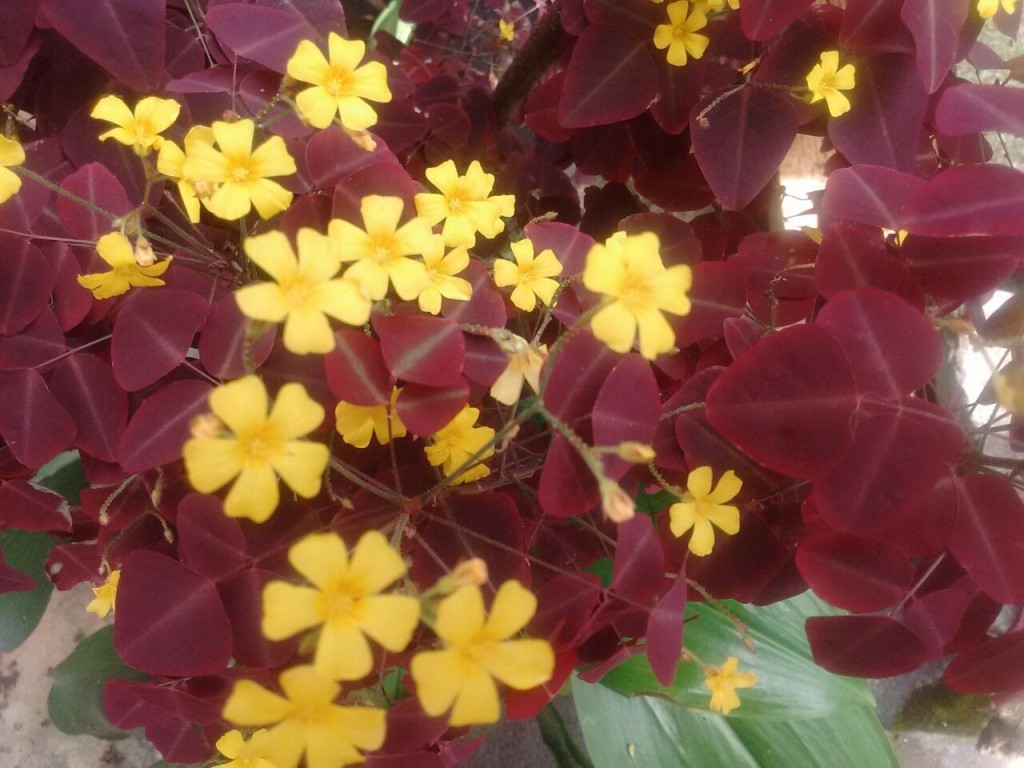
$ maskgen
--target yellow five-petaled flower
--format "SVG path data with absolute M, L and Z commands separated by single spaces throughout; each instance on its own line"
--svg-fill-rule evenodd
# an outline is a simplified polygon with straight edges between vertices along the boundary
M 491 427 L 475 427 L 480 412 L 479 409 L 466 405 L 453 420 L 432 436 L 431 443 L 425 446 L 424 450 L 429 463 L 433 466 L 441 466 L 445 477 L 455 476 L 450 485 L 467 483 L 489 475 L 491 469 L 481 462 L 494 454 L 493 446 L 485 448 L 494 439 L 495 431 Z M 483 452 L 473 463 L 469 465 L 470 457 L 479 451 Z
M 102 236 L 97 242 L 96 250 L 102 260 L 111 267 L 110 271 L 80 275 L 77 279 L 78 283 L 92 292 L 96 299 L 106 299 L 126 293 L 132 287 L 148 287 L 161 286 L 166 283 L 158 277 L 166 271 L 173 258 L 143 266 L 139 263 L 136 253 L 127 237 L 119 231 Z
M 701 59 L 710 42 L 710 38 L 697 32 L 707 26 L 705 8 L 700 4 L 681 0 L 665 6 L 669 19 L 669 23 L 659 25 L 655 28 L 653 42 L 658 49 L 667 49 L 667 62 L 674 66 L 684 66 L 691 56 L 695 59 Z
M 710 665 L 705 666 L 705 684 L 712 692 L 712 697 L 709 705 L 711 710 L 727 715 L 742 704 L 736 692 L 736 688 L 746 688 L 754 686 L 757 681 L 756 674 L 749 672 L 737 673 L 738 661 L 737 657 L 729 656 L 721 668 Z
M 693 530 L 688 546 L 691 553 L 698 556 L 706 556 L 712 552 L 715 536 L 712 525 L 719 528 L 725 533 L 731 535 L 738 532 L 740 525 L 740 516 L 738 507 L 726 504 L 738 495 L 742 487 L 742 482 L 731 469 L 720 478 L 716 487 L 712 490 L 713 473 L 710 466 L 702 466 L 689 472 L 687 483 L 687 491 L 680 502 L 673 504 L 669 509 L 671 531 L 678 538 L 688 531 Z
M 339 402 L 335 409 L 336 428 L 345 443 L 358 448 L 366 448 L 374 435 L 382 446 L 393 440 L 407 435 L 407 430 L 395 407 L 400 390 L 393 387 L 390 403 L 366 406 L 359 405 L 344 401 Z
M 121 571 L 117 569 L 110 572 L 104 583 L 98 587 L 91 588 L 95 598 L 85 607 L 87 612 L 93 613 L 101 618 L 105 618 L 111 611 L 115 609 L 116 597 Z
M 431 226 L 443 221 L 442 233 L 446 245 L 472 247 L 475 243 L 477 233 L 488 239 L 495 237 L 505 229 L 502 218 L 514 215 L 515 200 L 513 195 L 491 195 L 494 183 L 494 176 L 484 172 L 478 161 L 472 160 L 464 176 L 459 175 L 454 161 L 450 160 L 426 170 L 427 179 L 438 189 L 440 193 L 420 193 L 415 196 L 415 204 L 419 215 L 425 217 Z
M 132 111 L 120 97 L 109 95 L 101 98 L 90 114 L 93 118 L 113 123 L 116 127 L 99 135 L 100 140 L 111 138 L 118 142 L 131 147 L 138 156 L 148 155 L 153 149 L 159 150 L 164 140 L 159 134 L 171 126 L 176 120 L 180 112 L 180 105 L 174 100 L 149 97 L 142 98 Z
M 517 308 L 527 312 L 533 311 L 539 298 L 544 305 L 550 305 L 559 284 L 554 278 L 562 273 L 562 265 L 551 249 L 545 249 L 535 256 L 533 243 L 528 238 L 510 244 L 515 261 L 504 259 L 495 260 L 494 273 L 495 284 L 500 287 L 515 286 L 510 298 L 512 302 Z
M 810 104 L 824 100 L 832 117 L 839 117 L 851 109 L 851 101 L 840 91 L 851 90 L 855 87 L 855 68 L 851 63 L 839 68 L 839 52 L 835 50 L 821 52 L 820 60 L 806 76 L 807 87 L 810 94 Z

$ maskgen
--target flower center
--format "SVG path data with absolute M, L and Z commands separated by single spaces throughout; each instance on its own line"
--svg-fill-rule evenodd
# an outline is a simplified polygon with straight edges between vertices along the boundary
M 355 585 L 343 581 L 323 591 L 323 609 L 326 622 L 346 626 L 357 625 L 362 621 L 364 612 L 361 599 L 363 590 L 357 589 Z
M 247 163 L 239 162 L 232 164 L 230 174 L 233 181 L 239 182 L 243 182 L 248 180 L 250 176 L 250 170 Z
M 305 275 L 300 273 L 288 277 L 282 280 L 279 285 L 285 301 L 290 309 L 300 309 L 309 307 L 314 304 L 319 286 Z
M 352 85 L 352 76 L 350 71 L 340 69 L 331 68 L 326 81 L 324 87 L 331 96 L 337 98 L 351 95 Z
M 265 422 L 249 429 L 238 436 L 238 449 L 242 456 L 244 462 L 251 467 L 264 467 L 283 452 L 283 439 L 272 426 Z
M 651 287 L 645 277 L 635 274 L 627 268 L 621 283 L 618 298 L 629 312 L 635 313 L 648 307 L 651 302 Z

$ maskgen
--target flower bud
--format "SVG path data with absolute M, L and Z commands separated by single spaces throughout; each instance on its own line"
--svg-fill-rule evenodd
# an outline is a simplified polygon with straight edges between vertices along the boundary
M 448 574 L 439 579 L 437 586 L 439 593 L 447 595 L 462 587 L 469 586 L 480 586 L 488 581 L 488 568 L 486 563 L 482 558 L 475 557 L 460 563 Z
M 634 501 L 621 488 L 615 481 L 605 478 L 599 483 L 602 497 L 602 511 L 609 520 L 615 523 L 625 522 L 633 518 L 636 514 Z
M 138 266 L 143 267 L 151 267 L 156 261 L 156 257 L 151 244 L 145 237 L 140 236 L 137 240 L 134 252 L 134 257 Z
M 191 437 L 195 439 L 210 439 L 219 437 L 223 430 L 223 424 L 218 417 L 211 413 L 203 413 L 192 418 L 189 425 Z
M 619 458 L 632 463 L 641 464 L 645 464 L 651 461 L 655 458 L 655 452 L 650 445 L 634 441 L 625 441 L 617 446 L 616 453 Z

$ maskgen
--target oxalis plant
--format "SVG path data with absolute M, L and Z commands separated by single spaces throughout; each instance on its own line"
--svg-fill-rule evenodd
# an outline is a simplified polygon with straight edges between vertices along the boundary
M 367 2 L 324 0 L 19 0 L 0 7 L 0 199 L 0 636 L 7 651 L 29 636 L 51 592 L 90 583 L 106 627 L 84 639 L 55 673 L 50 716 L 65 731 L 114 738 L 140 727 L 168 762 L 257 768 L 460 765 L 481 745 L 487 723 L 538 716 L 563 765 L 833 766 L 894 764 L 864 682 L 947 660 L 943 680 L 957 692 L 1011 697 L 1024 688 L 1024 505 L 1019 494 L 1024 372 L 1008 354 L 984 396 L 999 406 L 982 426 L 949 374 L 959 341 L 1016 350 L 1024 325 L 1020 294 L 986 316 L 981 305 L 1016 272 L 1024 249 L 1024 174 L 1004 163 L 1003 134 L 1024 134 L 1023 69 L 976 40 L 985 23 L 1016 39 L 1022 7 L 1013 0 L 510 0 Z M 784 231 L 777 169 L 798 134 L 817 137 L 827 158 L 825 191 L 812 199 L 820 228 Z M 565 738 L 550 700 L 571 687 L 590 755 Z M 1003 432 L 1010 452 L 993 456 L 991 435 Z

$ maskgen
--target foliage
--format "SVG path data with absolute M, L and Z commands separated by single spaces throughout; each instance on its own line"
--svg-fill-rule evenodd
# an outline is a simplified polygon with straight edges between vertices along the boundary
M 756 606 L 777 606 L 809 589 L 844 613 L 819 606 L 794 630 L 820 668 L 795 699 L 812 709 L 806 743 L 878 733 L 864 701 L 827 723 L 819 706 L 846 676 L 887 677 L 951 656 L 945 679 L 958 692 L 1013 695 L 1024 689 L 1024 633 L 1019 610 L 994 630 L 1001 608 L 1024 603 L 1024 513 L 1016 455 L 992 456 L 990 435 L 1006 431 L 1012 452 L 1022 451 L 1020 362 L 1010 358 L 984 397 L 1000 406 L 983 427 L 969 421 L 974 406 L 941 379 L 958 339 L 1020 351 L 1021 296 L 986 318 L 983 301 L 1017 272 L 1024 249 L 1024 173 L 997 161 L 993 141 L 1024 133 L 1023 69 L 977 40 L 984 23 L 1016 37 L 1023 6 L 950 0 L 696 0 L 407 0 L 386 5 L 349 0 L 24 0 L 0 9 L 0 93 L 6 116 L 0 171 L 0 605 L 9 648 L 35 627 L 50 589 L 100 583 L 119 569 L 111 642 L 121 663 L 102 691 L 108 729 L 142 729 L 170 763 L 206 762 L 233 722 L 247 731 L 222 742 L 237 756 L 265 748 L 282 765 L 453 765 L 479 745 L 460 726 L 494 720 L 499 701 L 512 719 L 538 714 L 573 674 L 629 693 L 668 693 L 688 707 L 709 708 L 708 679 L 736 719 L 793 693 L 777 672 L 796 662 L 758 631 Z M 777 168 L 798 135 L 820 138 L 828 183 L 812 201 L 819 230 L 784 231 Z M 736 726 L 644 697 L 636 706 L 747 745 L 754 765 L 787 732 L 751 717 Z M 286 709 L 301 706 L 353 731 L 339 740 Z M 963 66 L 1010 72 L 998 85 L 962 78 Z M 341 648 L 358 650 L 359 664 L 313 664 Z M 400 628 L 375 606 L 406 605 Z M 296 600 L 293 617 L 274 596 Z

